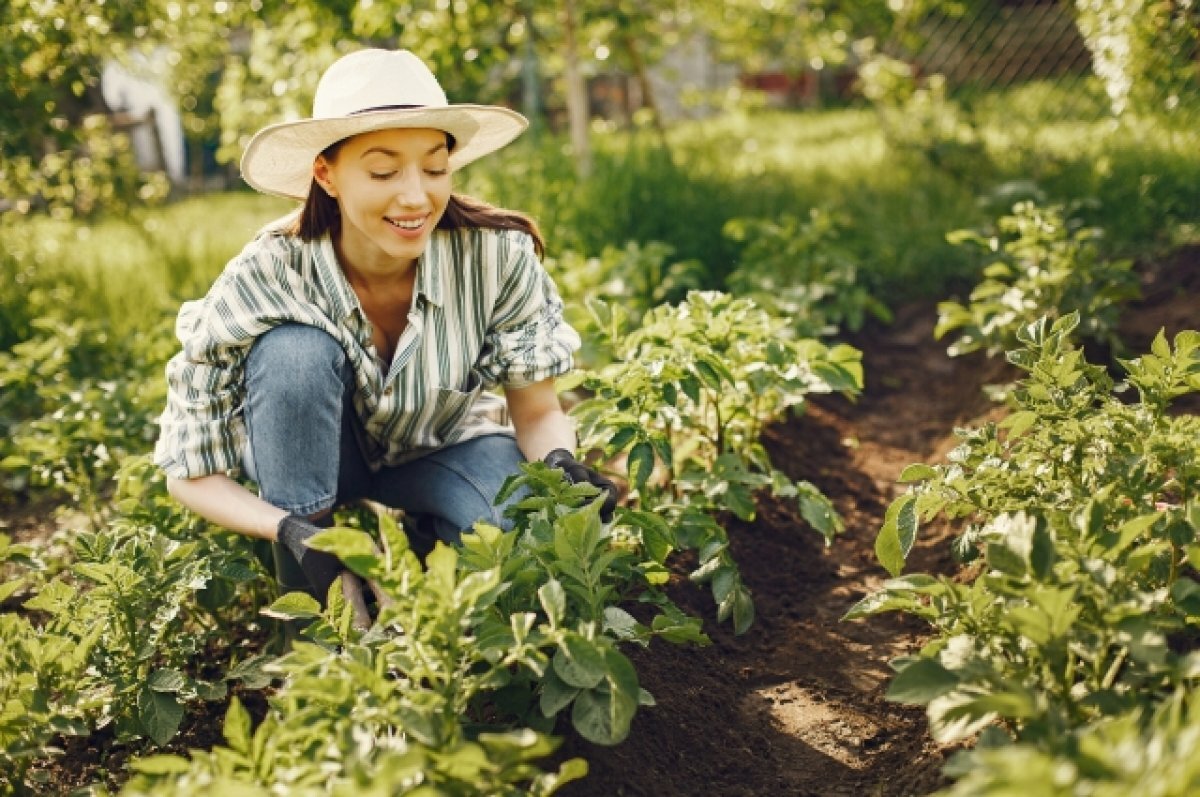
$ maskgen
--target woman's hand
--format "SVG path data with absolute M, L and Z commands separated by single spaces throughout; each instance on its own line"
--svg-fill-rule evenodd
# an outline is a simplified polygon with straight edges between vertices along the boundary
M 611 521 L 619 496 L 619 490 L 613 482 L 588 466 L 578 461 L 569 450 L 559 448 L 550 452 L 543 460 L 549 467 L 561 469 L 568 480 L 573 484 L 587 483 L 599 488 L 604 497 L 600 512 L 601 521 L 607 522 Z

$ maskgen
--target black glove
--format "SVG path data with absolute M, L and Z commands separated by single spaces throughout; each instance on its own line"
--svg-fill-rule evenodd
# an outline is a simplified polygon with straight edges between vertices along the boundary
M 567 449 L 558 448 L 546 455 L 543 461 L 549 467 L 561 469 L 572 484 L 588 483 L 598 488 L 605 494 L 600 511 L 601 521 L 610 522 L 619 497 L 618 488 L 612 481 L 577 460 Z
M 294 556 L 314 590 L 319 601 L 324 605 L 329 588 L 346 567 L 337 557 L 329 553 L 309 548 L 306 541 L 325 529 L 298 515 L 290 514 L 279 521 L 277 538 Z

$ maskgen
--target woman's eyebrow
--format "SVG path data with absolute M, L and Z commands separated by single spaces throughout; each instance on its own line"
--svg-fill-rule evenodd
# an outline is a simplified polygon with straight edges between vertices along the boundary
M 382 154 L 389 157 L 399 157 L 403 153 L 381 146 L 376 146 L 370 148 L 361 154 L 360 159 L 366 158 L 369 154 Z M 445 142 L 440 142 L 428 150 L 425 154 L 426 156 L 434 154 L 440 150 L 449 148 Z

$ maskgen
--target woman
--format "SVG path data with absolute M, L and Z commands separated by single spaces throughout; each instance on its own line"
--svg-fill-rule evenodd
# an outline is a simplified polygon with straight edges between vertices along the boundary
M 259 191 L 303 201 L 300 211 L 259 234 L 226 268 L 202 301 L 185 303 L 176 326 L 183 348 L 168 364 L 169 398 L 154 459 L 165 470 L 171 495 L 200 515 L 233 531 L 273 540 L 282 586 L 307 589 L 322 600 L 344 567 L 335 557 L 306 547 L 340 502 L 365 496 L 419 517 L 442 539 L 452 543 L 478 519 L 508 526 L 494 499 L 503 482 L 525 458 L 561 467 L 571 481 L 588 481 L 606 492 L 604 512 L 610 514 L 617 498 L 614 485 L 574 459 L 575 433 L 556 396 L 553 379 L 571 369 L 579 335 L 564 322 L 558 292 L 539 261 L 543 243 L 531 219 L 451 193 L 452 171 L 511 142 L 528 124 L 519 114 L 496 106 L 450 105 L 431 71 L 410 52 L 371 49 L 353 53 L 332 64 L 317 86 L 313 118 L 265 127 L 250 141 L 241 164 L 245 180 Z M 257 496 L 228 475 L 240 467 L 259 485 Z M 495 420 L 506 408 L 512 426 Z M 484 390 L 502 386 L 503 399 Z

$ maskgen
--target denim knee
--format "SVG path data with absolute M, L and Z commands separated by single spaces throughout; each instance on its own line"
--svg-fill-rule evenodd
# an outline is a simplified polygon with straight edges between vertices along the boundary
M 322 394 L 331 389 L 340 395 L 351 377 L 349 363 L 343 348 L 331 334 L 316 327 L 293 323 L 278 326 L 264 333 L 255 341 L 248 355 L 246 367 L 247 379 L 258 377 L 271 379 L 271 387 L 279 389 L 283 395 L 293 396 L 301 400 L 315 394 Z
M 339 343 L 328 333 L 314 327 L 288 323 L 268 331 L 256 340 L 247 358 L 245 370 L 246 400 L 244 410 L 248 439 L 246 466 L 265 500 L 288 511 L 308 515 L 329 508 L 336 500 L 343 413 L 348 387 L 353 378 L 349 362 Z

